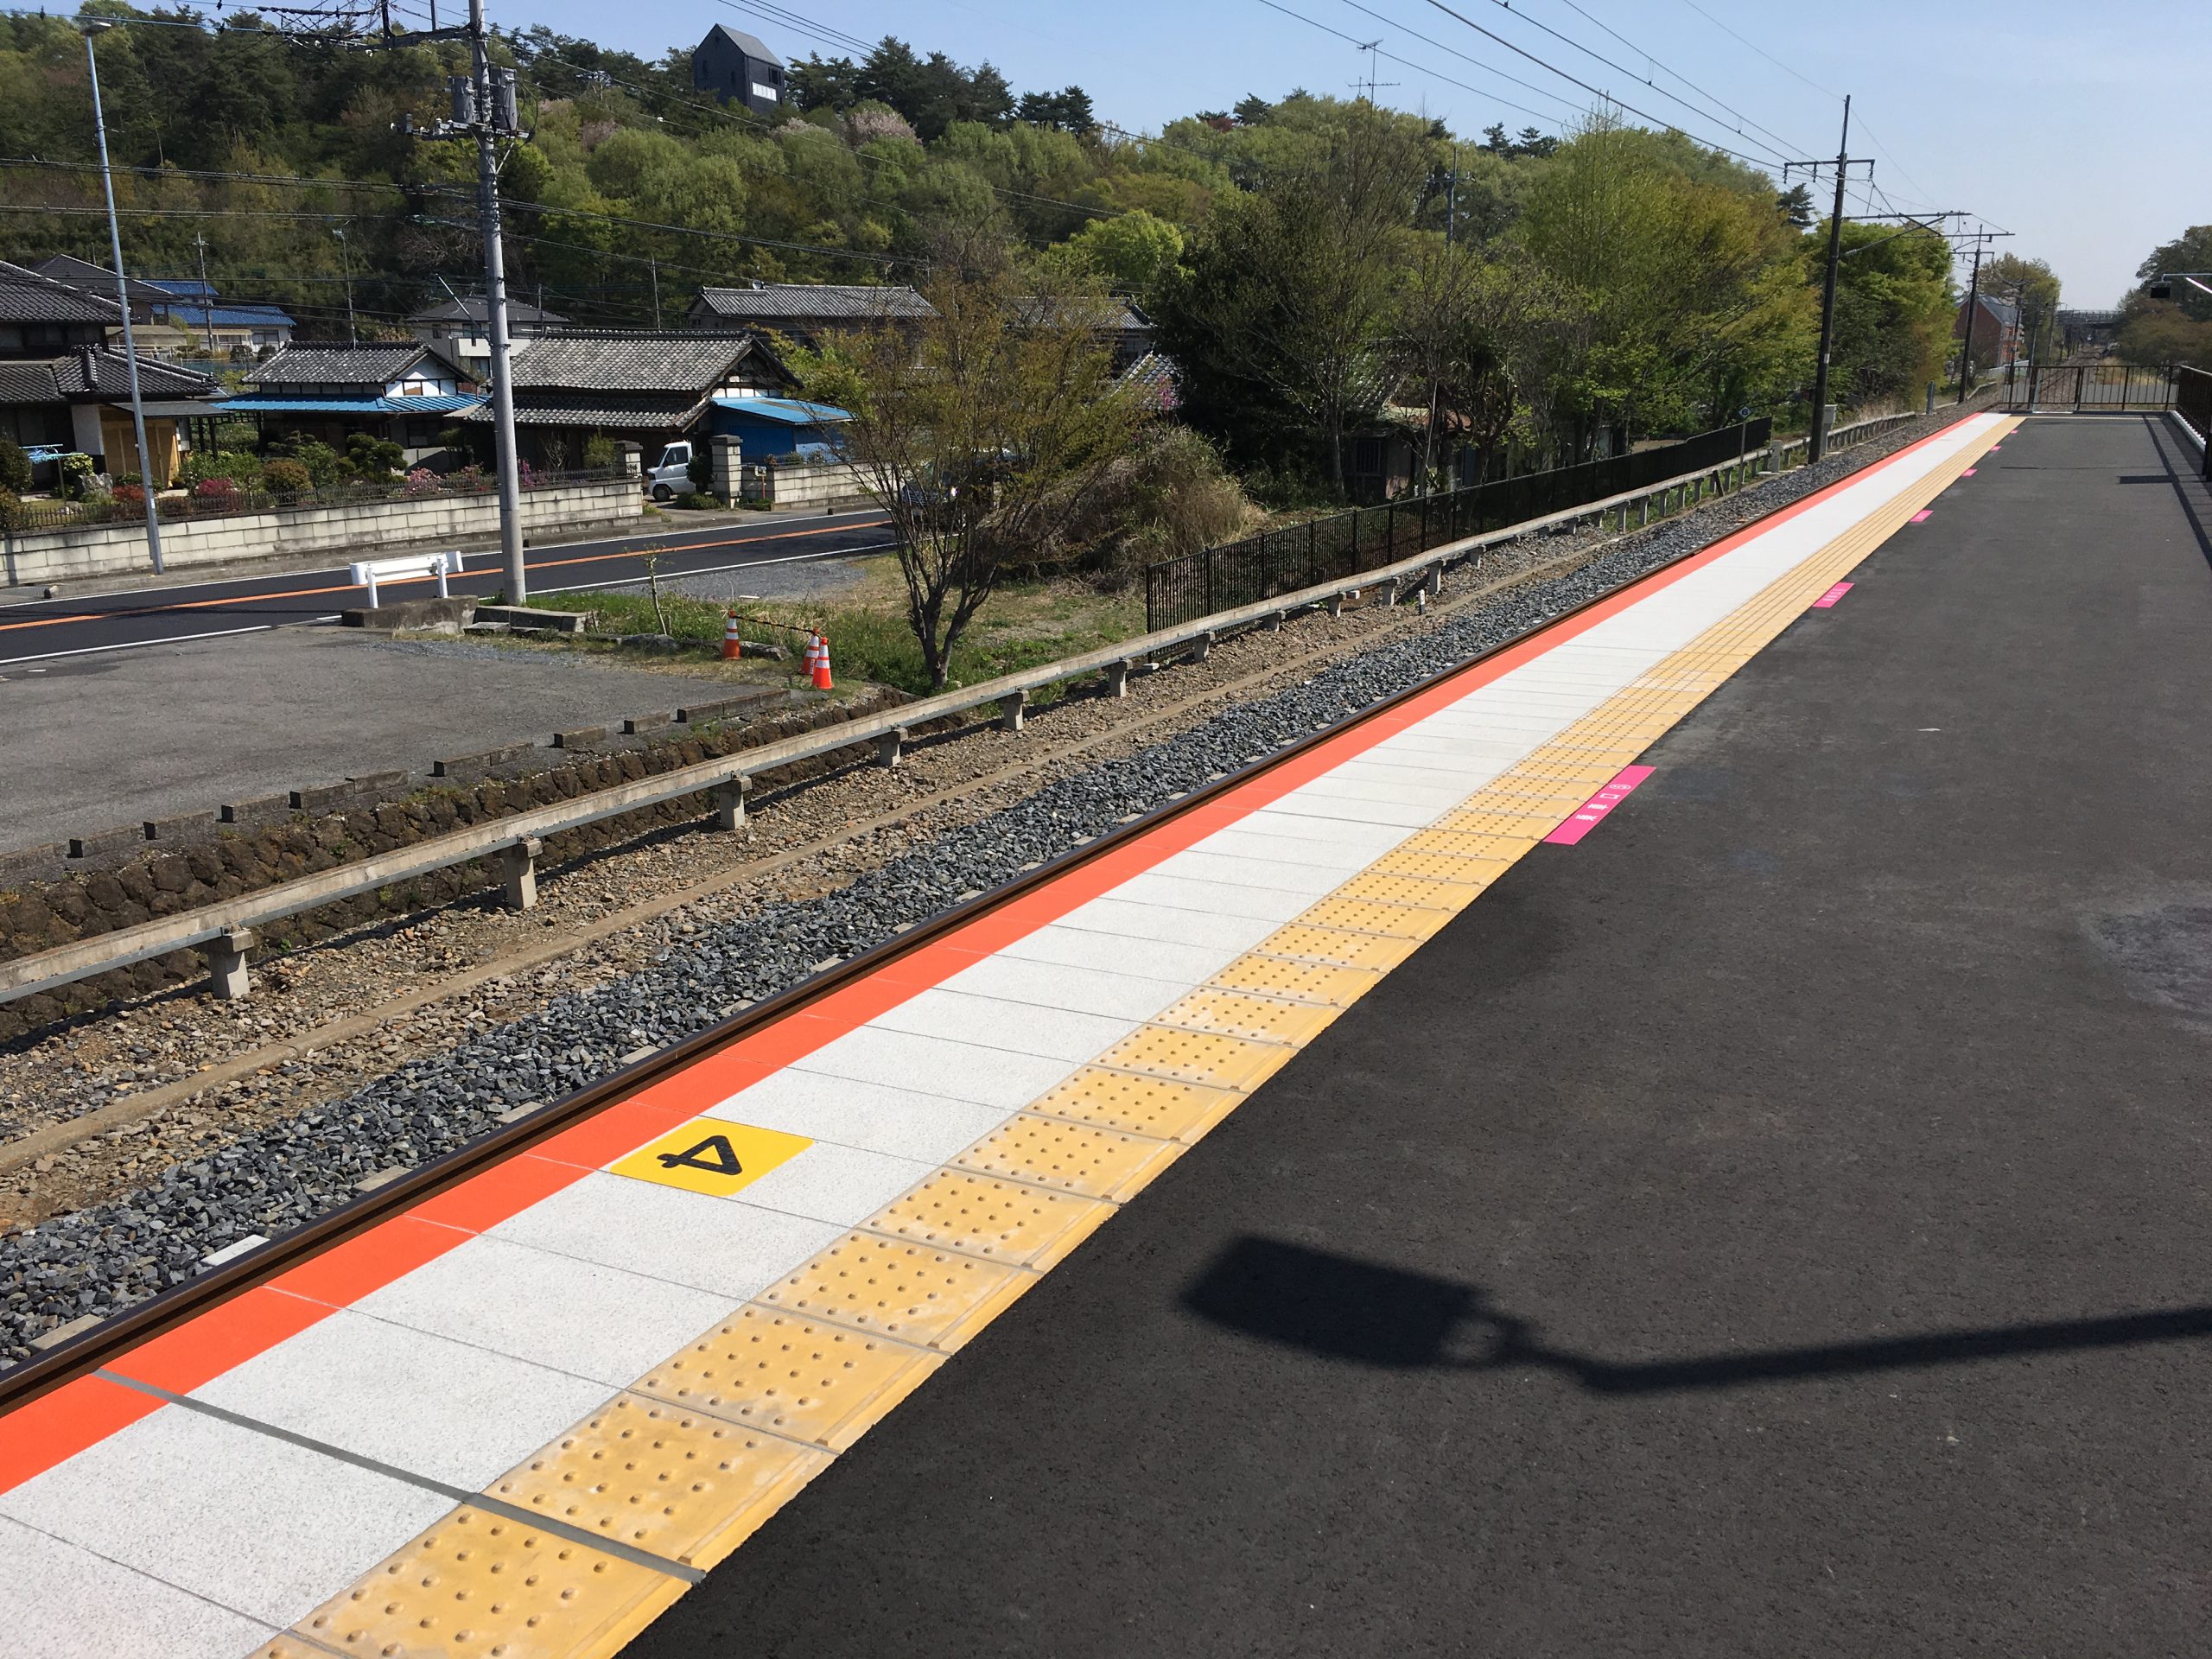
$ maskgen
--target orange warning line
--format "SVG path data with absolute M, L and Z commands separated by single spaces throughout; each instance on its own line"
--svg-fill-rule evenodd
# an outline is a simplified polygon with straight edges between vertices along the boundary
M 275 600 L 357 591 L 357 585 L 350 583 L 198 601 L 181 601 L 118 611 L 48 617 L 0 624 L 0 631 L 5 631 L 156 614 L 188 609 L 251 605 Z M 842 530 L 866 528 L 888 521 L 874 520 L 763 536 L 733 537 L 658 550 L 670 554 L 818 536 Z M 531 570 L 548 570 L 605 561 L 639 557 L 654 549 L 638 550 L 534 562 L 525 567 Z M 434 575 L 381 583 L 389 588 L 433 582 Z

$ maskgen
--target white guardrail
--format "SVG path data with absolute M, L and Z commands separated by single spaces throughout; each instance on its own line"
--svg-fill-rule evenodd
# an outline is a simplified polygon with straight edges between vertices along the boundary
M 505 817 L 195 909 L 0 963 L 0 1004 L 185 949 L 207 946 L 213 988 L 219 997 L 238 997 L 249 990 L 247 957 L 265 925 L 435 871 L 498 855 L 509 906 L 525 909 L 535 903 L 536 861 L 547 836 L 703 791 L 717 826 L 733 831 L 743 824 L 754 776 L 792 763 L 874 745 L 878 764 L 894 765 L 914 726 L 995 705 L 1000 728 L 1020 731 L 1028 696 L 1046 687 L 1099 674 L 1105 696 L 1123 696 L 1130 673 L 1186 654 L 1200 661 L 1220 635 L 1280 624 L 1294 613 L 1324 607 L 1339 611 L 1346 596 L 1387 586 L 1386 605 L 1438 587 L 1446 569 L 1476 562 L 1484 550 L 1548 530 L 1613 518 L 1623 529 L 1678 510 L 1788 467 L 1807 442 L 1780 440 L 1733 461 L 1425 550 L 1395 563 L 852 721 Z M 1891 415 L 1835 429 L 1829 443 L 1840 448 L 1916 416 Z M 392 560 L 356 568 L 389 581 Z

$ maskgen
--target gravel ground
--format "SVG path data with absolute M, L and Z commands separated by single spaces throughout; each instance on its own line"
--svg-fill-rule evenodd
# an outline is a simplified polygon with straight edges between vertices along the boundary
M 1282 652 L 1287 678 L 1325 629 L 1351 635 L 1342 655 L 1262 696 L 1217 707 L 1185 729 L 1130 752 L 1034 769 L 1014 760 L 1023 738 L 977 736 L 921 754 L 982 756 L 981 771 L 1014 772 L 969 810 L 895 821 L 766 879 L 664 916 L 539 972 L 487 978 L 446 1006 L 416 1011 L 342 1055 L 302 1053 L 236 1096 L 196 1099 L 27 1173 L 51 1179 L 89 1156 L 102 1165 L 97 1187 L 124 1189 L 0 1241 L 0 1365 L 25 1357 L 40 1333 L 186 1281 L 203 1255 L 250 1233 L 273 1236 L 351 1198 L 365 1178 L 448 1153 L 489 1131 L 505 1111 L 572 1091 L 637 1054 L 683 1037 L 1153 807 L 1532 627 L 1924 435 L 1940 417 L 1637 535 L 1603 543 L 1580 567 L 1446 615 L 1379 611 L 1230 641 L 1210 664 L 1143 682 L 1146 690 L 1188 675 L 1232 673 L 1238 651 Z M 124 1085 L 188 1076 L 207 1058 L 374 1002 L 359 984 L 335 976 L 288 1014 L 234 1004 L 209 1021 L 191 1007 L 150 1005 L 99 1054 L 68 1033 L 10 1062 L 0 1110 L 12 1135 L 38 1120 L 105 1104 Z M 619 911 L 640 888 L 618 857 L 585 872 L 527 918 L 456 909 L 385 934 L 392 985 L 465 963 L 473 918 L 505 929 L 562 929 Z M 919 762 L 894 774 L 869 771 L 798 797 L 825 827 L 862 816 L 839 791 L 928 790 Z M 1141 698 L 1070 704 L 1060 717 L 1109 726 Z M 1522 563 L 1549 562 L 1572 549 L 1563 536 L 1521 544 Z M 1445 597 L 1490 582 L 1510 556 L 1447 581 Z M 670 842 L 642 855 L 668 859 Z

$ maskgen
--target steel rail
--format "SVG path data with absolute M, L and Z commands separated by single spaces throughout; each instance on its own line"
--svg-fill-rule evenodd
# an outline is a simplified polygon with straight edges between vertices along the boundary
M 0 1414 L 98 1370 L 111 1359 L 499 1164 L 937 940 L 1312 750 L 1554 628 L 1706 550 L 1702 545 L 1685 550 L 1551 617 L 1163 805 L 755 1005 L 350 1201 L 192 1281 L 121 1311 L 95 1327 L 0 1374 Z M 1727 533 L 1740 534 L 1795 504 L 1780 503 Z M 1408 565 L 1435 561 L 1433 551 Z

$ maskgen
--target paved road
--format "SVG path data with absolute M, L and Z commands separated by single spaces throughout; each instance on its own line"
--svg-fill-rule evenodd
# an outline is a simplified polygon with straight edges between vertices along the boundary
M 351 584 L 343 564 L 331 569 L 79 597 L 0 606 L 0 665 L 334 620 L 340 612 L 366 603 L 363 590 Z M 661 575 L 671 576 L 791 558 L 824 557 L 884 543 L 881 516 L 870 512 L 799 520 L 780 516 L 747 524 L 634 534 L 604 540 L 528 550 L 531 592 L 540 594 L 644 579 L 644 553 L 658 549 Z M 469 553 L 470 571 L 456 581 L 455 590 L 488 598 L 505 585 L 496 549 Z M 434 581 L 381 585 L 381 596 L 413 599 L 435 594 Z
M 1580 846 L 1539 848 L 632 1645 L 632 1659 L 770 1655 L 2160 1654 L 2201 1652 L 2212 1606 L 2212 883 L 2203 828 L 2212 818 L 2212 546 L 2193 525 L 2145 421 L 2037 420 L 1860 569 L 1841 604 L 1808 615 L 1646 757 L 1659 772 Z

